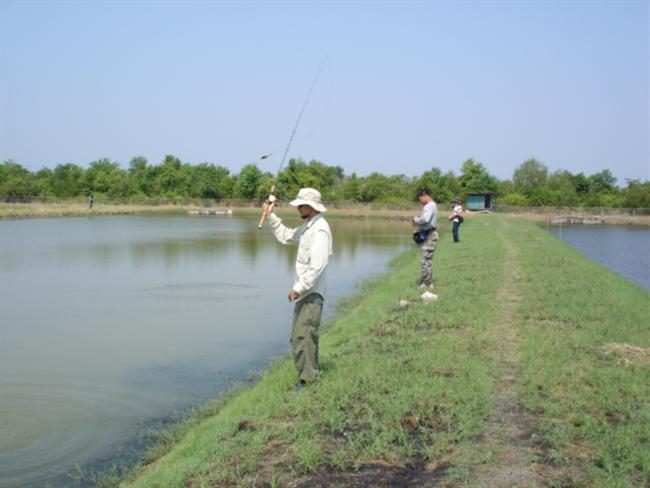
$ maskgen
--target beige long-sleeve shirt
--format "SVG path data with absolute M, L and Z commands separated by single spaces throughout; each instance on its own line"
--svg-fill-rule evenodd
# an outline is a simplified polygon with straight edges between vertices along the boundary
M 284 244 L 293 244 L 298 245 L 298 251 L 296 259 L 296 275 L 295 282 L 292 288 L 299 294 L 298 301 L 311 293 L 318 293 L 325 297 L 326 287 L 326 270 L 332 251 L 332 234 L 328 223 L 319 213 L 297 228 L 289 228 L 283 225 L 281 219 L 272 213 L 267 220 L 277 240 Z

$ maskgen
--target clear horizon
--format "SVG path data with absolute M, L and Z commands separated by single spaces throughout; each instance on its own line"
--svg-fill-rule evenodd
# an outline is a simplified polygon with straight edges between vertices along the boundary
M 127 167 L 131 157 L 140 156 L 157 165 L 167 153 L 193 164 L 208 162 L 225 166 L 235 173 L 251 162 L 274 175 L 312 80 L 326 55 L 328 59 L 286 158 L 315 159 L 364 176 L 372 172 L 417 176 L 434 166 L 459 174 L 462 162 L 472 157 L 500 179 L 511 179 L 515 169 L 528 158 L 537 158 L 552 172 L 561 169 L 589 175 L 609 168 L 622 186 L 626 179 L 650 180 L 650 4 L 646 2 L 463 2 L 347 3 L 105 2 L 24 2 L 0 1 L 0 161 L 12 159 L 32 171 L 68 162 L 86 167 L 91 161 L 106 157 Z

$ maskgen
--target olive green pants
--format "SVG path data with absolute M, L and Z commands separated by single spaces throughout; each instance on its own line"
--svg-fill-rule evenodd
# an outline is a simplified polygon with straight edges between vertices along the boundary
M 319 330 L 324 299 L 320 294 L 312 293 L 296 303 L 294 309 L 291 342 L 291 345 L 294 362 L 299 374 L 299 379 L 308 382 L 314 381 L 319 376 L 321 372 L 318 360 L 318 354 Z

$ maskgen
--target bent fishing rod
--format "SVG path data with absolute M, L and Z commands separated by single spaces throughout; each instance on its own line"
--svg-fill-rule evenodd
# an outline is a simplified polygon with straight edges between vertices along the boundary
M 306 108 L 313 92 L 317 84 L 329 56 L 326 56 L 321 65 L 313 81 L 299 113 L 283 155 L 275 179 L 277 180 L 281 171 L 293 140 Z M 273 183 L 270 190 L 269 196 L 266 200 L 262 212 L 258 226 L 258 229 L 261 229 L 266 216 L 266 212 L 271 209 L 277 202 L 277 198 L 275 197 L 276 185 Z M 261 157 L 260 159 L 266 159 L 272 155 L 268 154 Z

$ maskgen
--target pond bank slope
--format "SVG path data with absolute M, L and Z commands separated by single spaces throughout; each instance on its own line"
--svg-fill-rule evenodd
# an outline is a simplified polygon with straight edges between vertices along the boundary
M 650 478 L 650 350 L 650 294 L 583 257 L 529 221 L 491 215 L 467 219 L 461 230 L 462 243 L 452 244 L 449 234 L 443 236 L 434 258 L 434 286 L 440 300 L 424 305 L 414 284 L 419 267 L 416 251 L 396 257 L 390 274 L 365 285 L 327 326 L 321 337 L 321 363 L 325 374 L 318 383 L 298 393 L 289 391 L 296 378 L 292 363 L 286 359 L 271 366 L 254 387 L 233 392 L 204 409 L 169 436 L 120 486 L 136 487 L 271 486 L 645 486 Z M 398 307 L 400 298 L 413 302 L 406 308 Z

